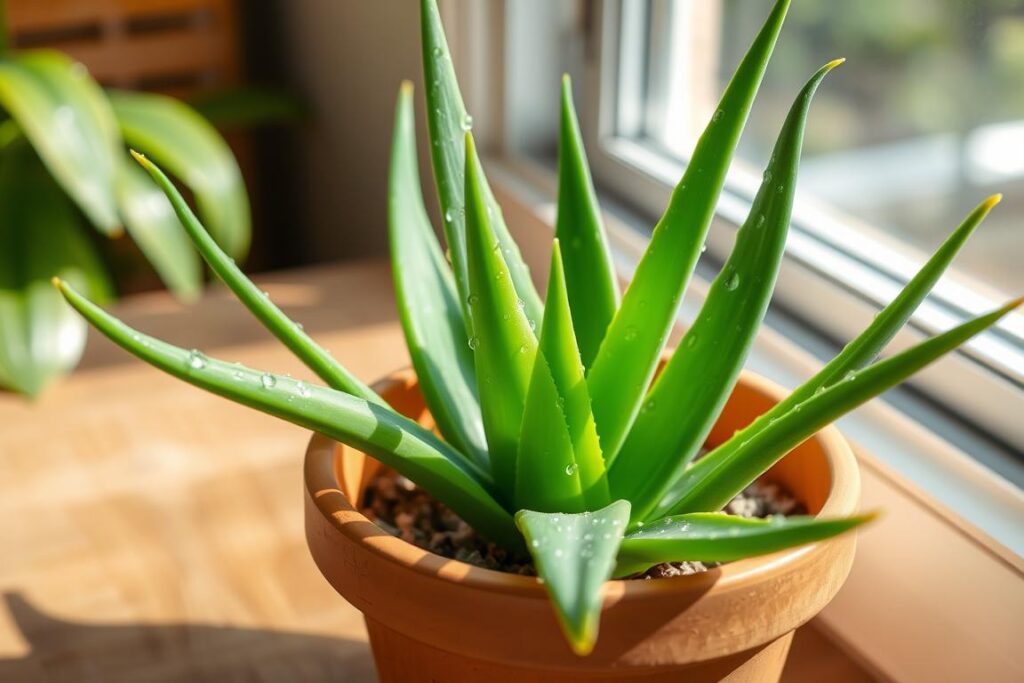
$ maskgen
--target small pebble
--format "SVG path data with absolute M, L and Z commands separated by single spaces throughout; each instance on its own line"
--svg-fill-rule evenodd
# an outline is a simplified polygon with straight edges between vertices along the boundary
M 406 478 L 390 474 L 379 477 L 368 487 L 361 511 L 388 533 L 434 553 L 485 568 L 531 576 L 536 574 L 530 558 L 513 556 L 504 549 L 480 539 L 470 526 L 443 504 L 434 500 Z M 739 516 L 763 518 L 776 515 L 806 514 L 806 508 L 777 484 L 757 481 L 727 504 L 725 511 Z M 631 578 L 644 579 L 670 578 L 703 572 L 716 567 L 720 563 L 684 562 L 670 562 L 661 564 Z

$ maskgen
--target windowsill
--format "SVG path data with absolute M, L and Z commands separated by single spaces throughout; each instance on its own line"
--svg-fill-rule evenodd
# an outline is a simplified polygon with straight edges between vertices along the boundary
M 844 589 L 816 621 L 844 648 L 875 673 L 896 680 L 958 679 L 987 680 L 1013 678 L 1016 664 L 1008 659 L 1024 608 L 1021 580 L 1024 576 L 1024 511 L 1019 490 L 941 436 L 893 406 L 907 401 L 906 392 L 893 391 L 882 400 L 871 401 L 837 423 L 854 446 L 861 466 L 863 507 L 883 510 L 883 518 L 861 534 L 858 558 Z M 498 159 L 486 164 L 496 191 L 537 280 L 543 280 L 555 213 L 555 177 L 551 171 L 520 160 Z M 821 365 L 811 350 L 801 346 L 793 323 L 770 311 L 746 366 L 784 386 L 794 387 Z M 629 276 L 641 254 L 647 239 L 627 218 L 605 215 L 618 271 Z M 682 305 L 680 323 L 692 320 L 707 291 L 710 276 L 699 265 Z M 959 647 L 936 653 L 934 643 L 957 642 Z

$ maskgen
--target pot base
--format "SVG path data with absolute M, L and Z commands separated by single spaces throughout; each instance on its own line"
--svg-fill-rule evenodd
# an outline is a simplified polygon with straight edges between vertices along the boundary
M 680 667 L 638 668 L 632 671 L 628 668 L 618 668 L 607 672 L 587 671 L 545 670 L 517 667 L 471 658 L 430 646 L 366 617 L 366 623 L 380 683 L 506 683 L 588 683 L 597 682 L 676 683 L 683 680 L 694 683 L 726 681 L 730 683 L 765 683 L 779 680 L 793 636 L 790 632 L 763 646 L 727 657 Z

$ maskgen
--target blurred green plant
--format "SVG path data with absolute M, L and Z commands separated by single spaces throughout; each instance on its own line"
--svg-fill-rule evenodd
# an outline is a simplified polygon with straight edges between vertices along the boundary
M 249 202 L 235 156 L 210 121 L 223 120 L 229 125 L 248 125 L 297 116 L 294 101 L 268 90 L 240 90 L 205 98 L 200 104 L 210 120 L 179 100 L 158 94 L 103 90 L 80 64 L 51 49 L 13 52 L 0 51 L 0 195 L 5 199 L 0 207 L 0 387 L 35 396 L 52 380 L 75 366 L 84 348 L 86 324 L 77 316 L 71 316 L 47 282 L 55 272 L 102 301 L 113 295 L 112 279 L 92 239 L 84 231 L 88 223 L 108 238 L 127 232 L 175 297 L 189 302 L 200 294 L 204 277 L 201 263 L 163 193 L 127 155 L 127 145 L 146 152 L 163 165 L 193 194 L 200 215 L 220 245 L 234 258 L 243 259 L 248 251 L 251 231 Z
M 871 515 L 839 519 L 800 517 L 749 520 L 721 513 L 722 507 L 787 453 L 840 416 L 903 380 L 988 327 L 1020 303 L 1016 301 L 881 361 L 876 358 L 910 316 L 999 197 L 980 204 L 890 305 L 826 367 L 754 423 L 696 460 L 738 377 L 774 289 L 788 231 L 806 117 L 818 84 L 842 59 L 821 67 L 800 91 L 785 121 L 750 213 L 700 312 L 657 379 L 653 380 L 689 277 L 701 251 L 722 184 L 790 2 L 778 0 L 741 63 L 697 146 L 621 301 L 566 79 L 563 85 L 558 217 L 545 302 L 538 295 L 486 181 L 457 84 L 435 1 L 422 0 L 423 53 L 432 159 L 450 255 L 447 262 L 424 207 L 418 171 L 411 83 L 402 85 L 398 100 L 390 171 L 390 238 L 399 312 L 414 367 L 441 437 L 397 413 L 321 348 L 251 283 L 209 235 L 169 179 L 148 158 L 136 157 L 163 189 L 203 258 L 249 309 L 329 386 L 325 387 L 224 362 L 153 339 L 122 324 L 59 278 L 55 283 L 73 307 L 106 336 L 143 360 L 198 387 L 298 424 L 363 450 L 409 478 L 451 508 L 482 534 L 513 552 L 530 553 L 570 644 L 582 656 L 596 643 L 603 582 L 671 560 L 729 561 L 825 539 L 863 524 Z

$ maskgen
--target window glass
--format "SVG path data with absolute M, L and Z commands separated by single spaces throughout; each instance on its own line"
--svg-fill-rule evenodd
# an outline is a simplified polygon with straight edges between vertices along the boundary
M 739 158 L 757 167 L 763 166 L 793 96 L 816 68 L 835 57 L 846 57 L 848 62 L 830 76 L 816 97 L 805 143 L 801 190 L 926 252 L 931 252 L 973 206 L 990 194 L 1003 192 L 1004 200 L 969 243 L 956 265 L 999 298 L 1024 291 L 1024 50 L 1024 4 L 1018 0 L 803 0 L 794 2 L 739 150 Z M 684 157 L 692 147 L 693 139 L 763 19 L 766 4 L 747 0 L 693 1 L 650 0 L 646 9 L 648 30 L 645 135 Z M 679 46 L 698 44 L 711 59 L 695 57 L 694 51 Z

